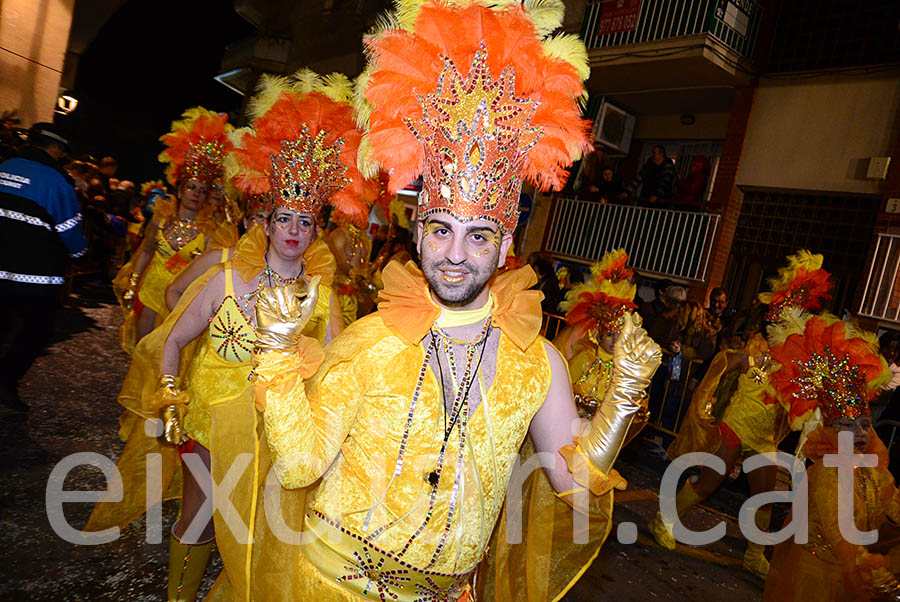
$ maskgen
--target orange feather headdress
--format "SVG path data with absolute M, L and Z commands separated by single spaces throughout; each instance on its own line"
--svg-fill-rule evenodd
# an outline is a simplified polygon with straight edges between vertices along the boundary
M 165 171 L 168 183 L 174 185 L 186 179 L 195 179 L 210 184 L 223 177 L 225 156 L 233 146 L 227 135 L 234 129 L 228 122 L 227 114 L 214 113 L 199 106 L 186 110 L 182 115 L 182 119 L 172 123 L 172 130 L 159 139 L 168 147 L 158 157 L 159 161 L 168 164 Z
M 404 0 L 381 30 L 365 39 L 370 63 L 360 82 L 360 119 L 369 126 L 361 155 L 362 165 L 376 165 L 389 171 L 392 192 L 423 174 L 423 188 L 419 198 L 420 218 L 435 212 L 448 212 L 463 221 L 479 218 L 492 220 L 510 233 L 517 225 L 519 192 L 525 178 L 542 190 L 562 188 L 567 178 L 566 169 L 589 148 L 589 123 L 580 117 L 579 101 L 585 96 L 583 81 L 589 73 L 585 46 L 575 35 L 548 35 L 560 25 L 564 8 L 561 0 L 534 2 L 470 0 Z
M 624 249 L 608 252 L 601 261 L 591 266 L 591 275 L 587 282 L 577 284 L 566 294 L 566 298 L 560 305 L 561 310 L 565 312 L 566 322 L 577 329 L 579 336 L 583 336 L 587 333 L 596 333 L 600 336 L 607 334 L 616 334 L 621 331 L 626 311 L 637 308 L 633 300 L 636 293 L 636 287 L 631 281 L 634 271 L 626 267 L 628 256 Z
M 830 292 L 833 285 L 830 274 L 822 268 L 823 256 L 801 249 L 795 254 L 788 257 L 788 265 L 778 269 L 778 276 L 768 281 L 772 292 L 759 293 L 758 297 L 760 301 L 769 305 L 767 320 L 775 323 L 781 319 L 781 315 L 793 309 L 800 309 L 806 311 L 815 311 L 821 308 L 823 301 L 831 298 Z
M 778 394 L 780 401 L 788 411 L 792 427 L 799 430 L 818 408 L 825 425 L 829 425 L 836 419 L 844 417 L 854 418 L 869 413 L 868 404 L 888 382 L 892 376 L 885 360 L 878 352 L 875 336 L 829 314 L 809 315 L 795 309 L 783 314 L 779 323 L 769 327 L 770 354 L 779 367 L 769 376 L 769 382 Z
M 245 194 L 270 195 L 274 207 L 284 206 L 298 212 L 316 212 L 326 203 L 334 205 L 337 218 L 365 225 L 371 203 L 376 195 L 376 186 L 361 175 L 355 163 L 362 134 L 357 126 L 351 104 L 352 86 L 345 76 L 337 74 L 322 77 L 303 69 L 291 78 L 264 76 L 258 94 L 251 102 L 252 127 L 236 131 L 238 142 L 234 155 L 237 171 L 232 180 L 236 188 Z

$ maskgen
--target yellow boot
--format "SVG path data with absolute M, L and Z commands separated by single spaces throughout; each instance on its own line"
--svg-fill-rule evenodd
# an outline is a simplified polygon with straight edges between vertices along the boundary
M 663 548 L 674 551 L 676 548 L 676 541 L 672 534 L 673 525 L 667 524 L 662 520 L 661 513 L 657 512 L 656 516 L 648 525 L 650 532 L 658 544 Z M 678 492 L 676 496 L 676 510 L 679 518 L 683 517 L 690 509 L 704 499 L 698 495 L 692 484 L 692 482 L 689 478 Z
M 765 549 L 764 545 L 749 542 L 742 563 L 743 568 L 765 581 L 769 571 L 769 563 L 764 554 Z M 768 529 L 771 517 L 771 506 L 758 510 L 755 517 L 755 521 L 758 528 L 763 531 L 767 531 Z
M 173 533 L 170 539 L 169 556 L 168 602 L 194 602 L 202 581 L 203 577 L 214 543 L 214 539 L 202 543 L 192 544 L 185 544 L 179 541 Z

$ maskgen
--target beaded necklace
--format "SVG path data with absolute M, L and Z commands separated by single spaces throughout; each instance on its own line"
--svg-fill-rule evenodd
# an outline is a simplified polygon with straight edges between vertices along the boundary
M 599 336 L 595 338 L 592 334 L 589 339 L 598 346 L 595 356 L 591 363 L 572 388 L 577 390 L 589 377 L 596 372 L 596 378 L 593 386 L 590 392 L 586 395 L 575 393 L 574 398 L 580 414 L 586 418 L 591 418 L 596 411 L 599 404 L 596 396 L 597 390 L 601 382 L 609 383 L 613 373 L 613 359 L 603 360 L 600 355 L 600 347 Z M 605 395 L 605 390 L 601 393 Z
M 285 286 L 294 283 L 304 275 L 305 270 L 303 265 L 297 276 L 286 278 L 280 275 L 268 265 L 268 260 L 266 256 L 266 268 L 258 275 L 258 283 L 255 289 L 245 294 L 239 296 L 243 304 L 243 308 L 239 302 L 238 307 L 249 321 L 249 315 L 250 299 L 258 295 L 267 284 L 271 287 L 275 282 L 274 286 Z
M 425 568 L 433 566 L 437 561 L 450 533 L 457 506 L 461 481 L 469 415 L 469 392 L 480 367 L 492 323 L 492 317 L 488 315 L 477 338 L 472 341 L 463 341 L 450 336 L 436 325 L 430 330 L 431 342 L 426 348 L 425 355 L 411 400 L 394 470 L 385 492 L 389 489 L 395 477 L 401 474 L 405 453 L 413 423 L 414 414 L 432 356 L 437 357 L 441 383 L 440 387 L 443 392 L 443 376 L 438 351 L 442 348 L 447 358 L 455 393 L 453 404 L 448 416 L 446 403 L 442 402 L 444 418 L 444 431 L 435 468 L 422 476 L 430 488 L 428 496 L 428 508 L 422 522 L 396 555 L 401 558 L 429 523 L 433 514 L 436 499 L 450 437 L 454 428 L 459 424 L 459 449 L 457 457 L 455 477 L 451 492 L 448 513 L 440 540 L 430 561 Z M 452 348 L 453 343 L 465 346 L 465 362 L 462 378 L 457 382 L 456 358 Z M 384 525 L 372 532 L 368 539 L 373 540 L 402 519 L 401 518 Z M 374 504 L 369 510 L 363 525 L 363 531 L 367 531 L 369 522 L 378 504 Z M 473 370 L 474 359 L 480 344 L 481 352 Z
M 583 384 L 596 370 L 597 378 L 588 396 L 593 398 L 601 381 L 608 382 L 613 372 L 613 362 L 612 358 L 608 360 L 603 360 L 599 354 L 599 347 L 594 359 L 588 368 L 582 375 L 576 383 L 576 386 Z M 607 377 L 603 380 L 601 376 Z
M 199 235 L 199 230 L 194 219 L 184 218 L 178 218 L 170 221 L 166 224 L 163 230 L 163 234 L 166 240 L 169 244 L 176 252 L 186 245 L 193 241 Z

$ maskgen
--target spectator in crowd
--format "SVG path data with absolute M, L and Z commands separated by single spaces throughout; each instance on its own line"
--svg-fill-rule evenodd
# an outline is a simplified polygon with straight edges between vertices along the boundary
M 604 167 L 601 173 L 600 181 L 597 185 L 597 193 L 599 194 L 601 203 L 605 203 L 614 202 L 618 200 L 622 193 L 623 189 L 621 182 L 612 167 Z
M 721 323 L 704 309 L 700 303 L 688 301 L 657 316 L 649 330 L 651 336 L 662 348 L 674 353 L 681 353 L 686 360 L 706 360 L 716 352 L 717 336 L 721 328 Z
M 667 279 L 654 282 L 655 298 L 649 302 L 642 301 L 639 303 L 638 314 L 642 317 L 645 327 L 649 327 L 653 322 L 657 316 L 672 308 L 667 303 L 666 294 L 667 290 L 673 287 L 674 283 L 670 280 Z
M 897 402 L 900 382 L 900 333 L 888 330 L 879 337 L 879 352 L 885 359 L 893 375 L 891 380 L 875 400 L 871 402 L 871 412 L 873 425 L 882 418 L 894 420 L 900 420 L 900 406 Z
M 585 282 L 585 273 L 580 268 L 573 266 L 563 266 L 557 270 L 557 277 L 559 284 L 561 298 L 565 298 L 566 293 L 576 285 Z
M 533 288 L 539 290 L 544 293 L 544 298 L 541 303 L 543 312 L 550 314 L 558 314 L 558 305 L 562 300 L 562 295 L 560 291 L 558 279 L 550 261 L 536 252 L 529 256 L 528 261 L 538 276 L 538 282 Z
M 690 172 L 687 178 L 677 178 L 677 193 L 675 196 L 675 203 L 679 205 L 698 205 L 704 201 L 703 195 L 705 191 L 710 170 L 709 165 L 709 160 L 704 156 L 697 156 L 692 159 Z
M 594 150 L 583 157 L 581 161 L 581 167 L 577 177 L 573 183 L 578 197 L 588 200 L 598 200 L 597 194 L 603 167 L 604 152 L 600 146 L 596 145 Z
M 721 287 L 714 287 L 710 293 L 709 298 L 709 304 L 706 311 L 714 318 L 720 321 L 724 330 L 730 327 L 735 314 L 734 310 L 728 308 L 728 300 L 726 291 Z
M 64 156 L 68 142 L 58 128 L 49 123 L 37 123 L 30 129 L 28 144 L 18 157 L 0 163 L 0 321 L 5 322 L 3 332 L 11 332 L 14 323 L 22 326 L 13 337 L 9 349 L 0 360 L 0 402 L 16 411 L 27 411 L 29 406 L 18 397 L 18 382 L 49 341 L 53 331 L 53 319 L 63 286 L 68 259 L 81 257 L 85 253 L 87 244 L 82 233 L 82 218 L 78 199 L 71 179 L 60 166 L 59 160 Z
M 106 156 L 101 159 L 99 165 L 100 177 L 108 191 L 116 188 L 112 185 L 110 181 L 115 178 L 118 168 L 118 163 L 116 159 L 110 156 Z
M 676 181 L 677 177 L 674 161 L 666 155 L 665 147 L 657 145 L 652 148 L 650 157 L 622 195 L 637 196 L 640 200 L 655 204 L 674 200 L 676 192 Z

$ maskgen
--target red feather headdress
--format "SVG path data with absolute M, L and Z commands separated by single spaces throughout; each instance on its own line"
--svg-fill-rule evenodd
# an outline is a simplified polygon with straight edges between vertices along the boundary
M 830 274 L 822 268 L 823 258 L 822 254 L 813 254 L 807 250 L 799 250 L 797 253 L 788 257 L 788 265 L 779 269 L 778 276 L 768 281 L 772 292 L 758 294 L 759 300 L 769 305 L 768 321 L 777 322 L 785 312 L 795 309 L 811 312 L 821 309 L 823 301 L 831 298 L 830 292 L 833 286 Z
M 234 129 L 228 122 L 227 114 L 214 113 L 199 106 L 184 111 L 181 120 L 172 122 L 172 130 L 159 139 L 168 147 L 158 157 L 159 161 L 168 164 L 165 171 L 167 181 L 173 186 L 187 179 L 195 179 L 209 184 L 223 178 L 225 155 L 232 150 L 232 144 L 227 135 Z
M 825 425 L 829 425 L 836 419 L 843 417 L 856 417 L 869 412 L 868 404 L 892 376 L 884 359 L 878 352 L 874 335 L 860 330 L 830 314 L 816 315 L 803 314 L 797 309 L 783 314 L 781 322 L 769 328 L 770 354 L 779 367 L 769 376 L 769 382 L 778 394 L 780 401 L 788 411 L 792 427 L 799 430 L 816 409 L 820 410 Z
M 601 261 L 591 266 L 591 275 L 587 282 L 575 285 L 566 295 L 566 299 L 560 304 L 560 308 L 565 312 L 566 322 L 576 328 L 579 336 L 583 336 L 587 333 L 596 333 L 600 336 L 607 334 L 616 334 L 621 330 L 626 312 L 637 307 L 633 300 L 636 293 L 636 286 L 630 282 L 634 271 L 626 267 L 628 256 L 624 249 L 608 252 Z
M 349 103 L 351 86 L 344 76 L 336 74 L 322 78 L 308 71 L 301 71 L 292 79 L 264 77 L 258 94 L 251 104 L 251 113 L 256 114 L 251 127 L 239 132 L 239 143 L 233 154 L 239 170 L 232 179 L 236 188 L 246 194 L 263 194 L 271 196 L 273 207 L 286 206 L 298 212 L 317 212 L 325 202 L 334 205 L 338 218 L 364 225 L 368 219 L 369 207 L 377 194 L 374 184 L 362 176 L 356 166 L 356 158 L 362 135 L 356 124 L 352 107 Z
M 390 190 L 395 192 L 423 174 L 423 188 L 419 198 L 420 218 L 435 212 L 447 212 L 464 221 L 481 218 L 496 222 L 507 231 L 515 230 L 518 214 L 518 201 L 523 178 L 533 182 L 540 190 L 561 189 L 567 178 L 566 168 L 589 147 L 589 123 L 581 118 L 579 107 L 589 69 L 583 43 L 572 35 L 547 36 L 562 20 L 562 3 L 545 2 L 545 12 L 531 11 L 519 2 L 472 0 L 448 2 L 429 0 L 398 9 L 390 26 L 366 39 L 370 63 L 360 87 L 369 106 L 360 114 L 369 127 L 361 158 L 390 171 Z

